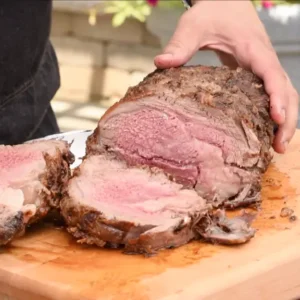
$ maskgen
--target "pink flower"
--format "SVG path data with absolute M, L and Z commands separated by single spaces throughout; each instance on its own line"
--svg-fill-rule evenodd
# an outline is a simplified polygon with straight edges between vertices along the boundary
M 269 8 L 273 7 L 274 5 L 274 3 L 270 0 L 262 0 L 262 5 L 263 7 L 268 9 Z
M 149 5 L 154 7 L 155 6 L 157 5 L 159 0 L 146 0 Z

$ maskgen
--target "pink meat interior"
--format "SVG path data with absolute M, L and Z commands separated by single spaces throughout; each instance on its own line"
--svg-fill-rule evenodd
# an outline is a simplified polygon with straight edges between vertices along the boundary
M 80 201 L 84 202 L 88 205 L 96 207 L 107 215 L 121 217 L 125 215 L 144 220 L 160 215 L 162 217 L 175 217 L 179 214 L 186 214 L 192 208 L 201 210 L 205 208 L 205 201 L 192 190 L 182 190 L 182 186 L 168 180 L 162 173 L 156 174 L 151 173 L 149 170 L 136 168 L 129 168 L 122 162 L 108 159 L 104 156 L 92 156 L 85 161 L 81 166 L 81 171 L 80 176 L 74 178 L 70 181 L 69 188 L 70 197 L 77 200 L 80 196 Z
M 139 105 L 131 102 L 121 104 L 100 121 L 100 136 L 99 143 L 104 147 L 116 153 L 132 165 L 144 164 L 161 168 L 172 175 L 183 184 L 196 187 L 201 196 L 213 196 L 215 189 L 219 191 L 221 198 L 228 198 L 237 194 L 241 187 L 241 177 L 244 183 L 251 182 L 251 175 L 239 167 L 250 167 L 257 163 L 259 156 L 259 144 L 255 136 L 240 126 L 217 110 L 213 114 L 208 111 L 193 113 L 192 108 L 187 111 L 184 107 L 164 106 L 155 99 L 147 100 L 139 101 Z
M 57 147 L 60 148 L 64 147 L 64 143 L 59 141 L 44 141 L 46 142 L 41 142 L 29 144 L 25 144 L 14 146 L 0 146 L 0 188 L 3 188 L 11 186 L 22 186 L 22 183 L 32 180 L 37 180 L 40 173 L 44 171 L 45 165 L 45 161 L 43 155 L 44 152 L 54 155 Z

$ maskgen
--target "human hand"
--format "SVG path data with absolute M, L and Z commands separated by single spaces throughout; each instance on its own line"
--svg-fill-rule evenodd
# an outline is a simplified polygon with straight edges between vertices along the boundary
M 270 113 L 273 120 L 279 125 L 273 145 L 274 150 L 279 153 L 284 153 L 288 144 L 293 136 L 297 125 L 298 111 L 298 93 L 294 88 L 288 76 L 281 66 L 275 51 L 251 1 L 200 1 L 194 1 L 194 6 L 183 14 L 178 24 L 173 36 L 164 50 L 163 54 L 159 55 L 155 58 L 155 65 L 159 68 L 168 68 L 183 65 L 190 60 L 195 53 L 200 49 L 205 50 L 209 49 L 215 51 L 223 64 L 227 65 L 232 68 L 240 67 L 250 70 L 258 76 L 264 81 L 265 89 L 270 97 Z

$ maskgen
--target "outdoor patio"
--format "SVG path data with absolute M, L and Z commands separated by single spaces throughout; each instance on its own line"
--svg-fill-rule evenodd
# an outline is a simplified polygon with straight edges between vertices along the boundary
M 51 102 L 58 121 L 60 129 L 62 132 L 74 130 L 85 129 L 94 129 L 96 126 L 99 119 L 104 113 L 107 109 L 98 104 L 85 104 L 68 101 L 58 100 L 60 99 L 55 99 Z
M 60 68 L 61 80 L 61 85 L 52 103 L 53 108 L 56 114 L 61 131 L 67 131 L 81 129 L 93 129 L 104 112 L 124 95 L 129 86 L 135 85 L 140 81 L 150 72 L 154 70 L 153 57 L 161 51 L 161 47 L 157 38 L 147 30 L 146 24 L 133 20 L 129 20 L 119 28 L 112 27 L 112 16 L 100 13 L 94 26 L 90 25 L 87 10 L 90 5 L 96 3 L 89 1 L 55 1 L 54 5 L 51 36 L 51 40 L 55 48 Z

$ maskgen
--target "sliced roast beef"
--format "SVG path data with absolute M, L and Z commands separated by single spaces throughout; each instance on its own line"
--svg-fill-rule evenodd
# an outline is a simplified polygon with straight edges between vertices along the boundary
M 212 207 L 192 189 L 185 189 L 179 184 L 172 181 L 163 173 L 157 169 L 130 167 L 124 162 L 114 159 L 107 154 L 103 155 L 89 156 L 74 172 L 74 176 L 69 182 L 67 195 L 61 202 L 61 212 L 67 224 L 69 232 L 81 243 L 94 244 L 100 246 L 119 247 L 123 245 L 126 253 L 141 253 L 151 255 L 161 249 L 178 247 L 196 238 L 202 237 L 207 240 L 229 244 L 244 243 L 254 236 L 255 231 L 249 227 L 249 220 L 243 216 L 239 219 L 228 220 L 222 212 L 212 214 Z
M 23 234 L 27 226 L 45 217 L 51 208 L 58 208 L 62 196 L 66 188 L 70 173 L 69 165 L 74 161 L 74 155 L 69 151 L 69 146 L 66 142 L 50 140 L 48 141 L 38 141 L 20 145 L 12 146 L 0 146 L 0 245 L 5 245 L 17 237 Z
M 270 150 L 273 140 L 273 123 L 269 114 L 269 100 L 261 80 L 253 74 L 242 69 L 231 70 L 226 67 L 187 66 L 165 70 L 157 70 L 149 75 L 139 84 L 129 89 L 123 99 L 111 107 L 100 120 L 97 128 L 89 138 L 87 144 L 87 156 L 93 154 L 109 153 L 133 166 L 144 165 L 156 167 L 173 176 L 175 181 L 197 191 L 198 195 L 210 201 L 216 207 L 223 206 L 230 208 L 249 205 L 260 201 L 261 176 L 265 171 L 272 158 Z

